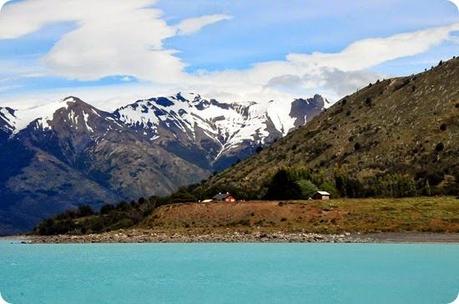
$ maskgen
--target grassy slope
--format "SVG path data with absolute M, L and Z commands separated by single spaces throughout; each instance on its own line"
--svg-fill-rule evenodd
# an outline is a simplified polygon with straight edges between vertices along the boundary
M 330 175 L 339 172 L 357 177 L 361 180 L 367 177 L 390 173 L 408 174 L 414 177 L 435 174 L 444 178 L 446 182 L 457 182 L 459 173 L 459 58 L 449 61 L 427 72 L 415 76 L 386 80 L 365 88 L 352 95 L 345 98 L 303 127 L 291 133 L 286 137 L 259 154 L 210 179 L 200 189 L 224 187 L 233 187 L 247 191 L 259 192 L 262 187 L 280 167 L 308 169 Z M 442 151 L 435 150 L 439 144 L 443 145 Z
M 255 230 L 295 232 L 300 231 L 322 233 L 359 232 L 363 233 L 378 232 L 400 232 L 407 231 L 430 232 L 459 232 L 459 200 L 453 197 L 421 198 L 391 199 L 340 199 L 328 201 L 316 201 L 274 202 L 259 201 L 234 204 L 220 203 L 200 204 L 196 203 L 188 204 L 179 204 L 160 207 L 139 227 L 143 228 L 162 229 L 173 231 L 189 231 L 212 232 L 225 231 L 229 229 L 248 232 Z

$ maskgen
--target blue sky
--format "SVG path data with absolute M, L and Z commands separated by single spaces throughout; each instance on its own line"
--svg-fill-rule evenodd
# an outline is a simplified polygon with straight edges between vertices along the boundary
M 181 51 L 179 56 L 190 64 L 189 70 L 201 69 L 214 70 L 232 68 L 246 68 L 253 63 L 284 58 L 287 53 L 337 52 L 356 40 L 372 37 L 382 37 L 404 32 L 414 31 L 431 27 L 446 25 L 458 21 L 458 13 L 449 1 L 415 0 L 391 1 L 363 1 L 359 0 L 341 1 L 267 1 L 263 0 L 241 1 L 195 1 L 177 0 L 175 1 L 160 1 L 158 6 L 169 16 L 171 22 L 196 15 L 218 13 L 223 12 L 234 16 L 233 22 L 227 22 L 203 29 L 199 34 L 191 37 L 180 37 L 167 41 L 168 45 Z M 459 48 L 451 51 L 457 53 Z
M 266 0 L 194 0 L 130 0 L 117 10 L 118 1 L 100 0 L 95 4 L 88 0 L 34 0 L 17 0 L 7 4 L 0 15 L 0 105 L 21 101 L 22 105 L 64 96 L 81 94 L 95 103 L 116 96 L 134 98 L 182 90 L 190 90 L 205 94 L 237 99 L 261 99 L 309 96 L 317 91 L 334 100 L 368 81 L 382 77 L 404 75 L 422 71 L 431 65 L 459 54 L 458 11 L 451 1 L 443 0 L 329 0 L 325 1 L 299 0 L 282 1 Z M 401 33 L 413 33 L 435 29 L 446 28 L 438 32 L 440 36 L 447 32 L 445 37 L 436 39 L 436 34 L 423 33 L 433 41 L 428 45 L 418 46 L 415 41 L 409 50 L 410 37 L 405 37 L 400 54 L 393 50 L 380 61 L 367 59 L 366 64 L 346 64 L 340 61 L 361 56 L 370 58 L 386 45 L 369 44 L 350 55 L 334 60 L 332 64 L 322 62 L 326 56 L 309 56 L 314 53 L 327 54 L 340 54 L 351 45 L 370 38 L 390 38 Z M 336 79 L 338 71 L 355 78 L 338 91 L 327 84 Z M 289 60 L 291 54 L 300 54 L 300 60 Z M 139 15 L 139 9 L 147 12 Z

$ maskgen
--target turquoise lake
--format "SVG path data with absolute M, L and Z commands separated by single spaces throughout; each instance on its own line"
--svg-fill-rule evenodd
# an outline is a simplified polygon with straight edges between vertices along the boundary
M 13 304 L 68 304 L 187 303 L 435 303 L 444 304 L 452 302 L 459 292 L 459 245 L 423 244 L 419 245 L 319 244 L 122 244 L 80 245 L 24 245 L 3 241 L 0 244 L 0 290 L 4 299 Z

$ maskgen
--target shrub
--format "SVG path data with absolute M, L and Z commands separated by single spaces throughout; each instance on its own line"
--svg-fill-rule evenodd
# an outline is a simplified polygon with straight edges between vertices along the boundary
M 444 150 L 444 144 L 442 143 L 440 143 L 436 145 L 435 150 L 435 151 L 440 152 Z

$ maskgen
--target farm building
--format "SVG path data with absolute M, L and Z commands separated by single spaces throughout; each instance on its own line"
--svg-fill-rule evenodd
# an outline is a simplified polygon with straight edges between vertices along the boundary
M 236 202 L 236 198 L 228 192 L 224 194 L 220 193 L 216 195 L 213 197 L 213 201 L 218 201 L 222 202 L 222 201 L 230 203 Z
M 329 200 L 331 195 L 329 195 L 331 194 L 325 191 L 317 191 L 312 197 L 312 199 L 317 200 Z

